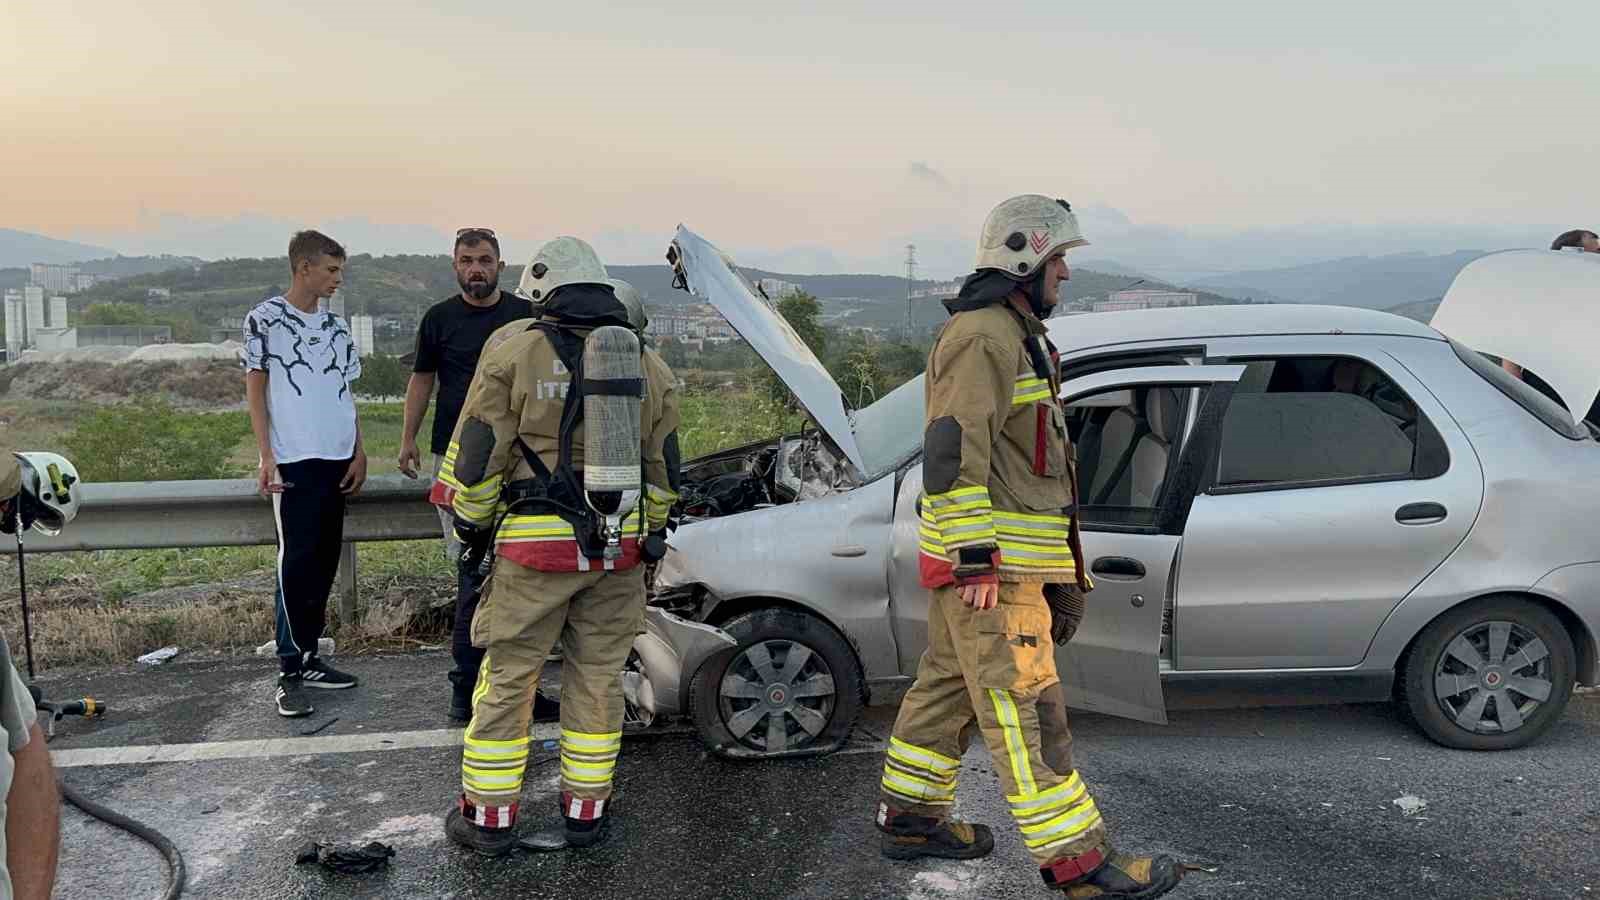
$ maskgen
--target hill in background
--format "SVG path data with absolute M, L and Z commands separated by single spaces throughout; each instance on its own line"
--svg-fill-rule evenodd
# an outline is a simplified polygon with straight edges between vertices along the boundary
M 69 263 L 117 256 L 116 251 L 107 248 L 61 240 L 34 233 L 0 227 L 0 268 L 25 267 L 33 263 Z
M 1383 310 L 1442 296 L 1463 266 L 1484 255 L 1484 251 L 1465 250 L 1441 255 L 1406 253 L 1372 257 L 1352 257 L 1283 268 L 1240 272 L 1196 280 L 1193 284 L 1199 288 L 1217 290 L 1236 295 L 1254 294 L 1258 298 L 1287 302 L 1341 305 Z
M 287 260 L 282 258 L 237 259 L 197 264 L 187 260 L 172 269 L 137 274 L 95 287 L 74 297 L 72 307 L 77 316 L 93 304 L 129 304 L 155 320 L 174 323 L 176 340 L 208 340 L 212 328 L 222 321 L 239 318 L 260 300 L 281 293 L 290 281 Z M 401 352 L 409 347 L 415 324 L 428 306 L 458 291 L 449 257 L 442 255 L 353 256 L 349 261 L 342 293 L 347 314 L 370 314 L 381 320 L 376 337 L 384 352 Z M 799 285 L 822 300 L 824 324 L 857 327 L 898 328 L 905 318 L 906 279 L 879 275 L 801 275 L 742 268 L 751 279 L 773 278 Z M 665 265 L 633 266 L 609 266 L 613 275 L 635 284 L 658 314 L 696 302 L 692 296 L 671 286 L 671 270 Z M 1132 285 L 1160 289 L 1170 285 L 1077 268 L 1066 288 L 1068 301 L 1088 302 Z M 946 313 L 936 299 L 914 301 L 914 327 L 929 330 L 944 320 Z M 502 288 L 513 289 L 521 277 L 522 265 L 508 266 L 501 279 Z M 1199 300 L 1203 303 L 1233 303 L 1235 299 L 1206 291 Z M 169 292 L 171 297 L 151 297 L 151 288 Z M 935 282 L 917 281 L 916 288 L 931 287 Z

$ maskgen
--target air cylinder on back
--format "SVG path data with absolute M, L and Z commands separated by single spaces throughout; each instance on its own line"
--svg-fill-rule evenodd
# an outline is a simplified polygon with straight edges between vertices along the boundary
M 644 387 L 639 340 L 629 328 L 606 326 L 594 329 L 585 340 L 583 350 L 583 380 L 580 386 L 584 418 L 583 482 L 588 501 L 596 511 L 607 515 L 617 513 L 629 491 L 634 502 L 641 487 L 641 416 Z

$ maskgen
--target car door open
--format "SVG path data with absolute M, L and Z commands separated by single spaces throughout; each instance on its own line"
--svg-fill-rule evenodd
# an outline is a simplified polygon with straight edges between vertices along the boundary
M 1161 365 L 1096 372 L 1066 382 L 1061 395 L 1068 406 L 1069 429 L 1078 458 L 1080 503 L 1077 511 L 1085 556 L 1096 587 L 1089 593 L 1085 618 L 1069 645 L 1057 650 L 1057 666 L 1069 704 L 1077 708 L 1158 723 L 1167 721 L 1159 673 L 1164 630 L 1172 595 L 1172 576 L 1183 528 L 1202 472 L 1214 457 L 1217 432 L 1244 366 Z

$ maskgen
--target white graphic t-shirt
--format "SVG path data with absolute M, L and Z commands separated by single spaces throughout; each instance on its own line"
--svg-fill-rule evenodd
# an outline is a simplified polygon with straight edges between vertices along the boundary
M 356 416 L 351 385 L 361 374 L 360 359 L 345 321 L 320 303 L 317 312 L 308 314 L 294 308 L 282 296 L 263 301 L 244 319 L 244 368 L 268 373 L 267 407 L 270 423 L 270 444 L 278 464 L 316 458 L 340 460 L 353 456 L 356 432 Z

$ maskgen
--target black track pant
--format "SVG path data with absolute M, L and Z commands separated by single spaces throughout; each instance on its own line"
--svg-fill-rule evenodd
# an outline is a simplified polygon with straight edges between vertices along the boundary
M 317 652 L 318 641 L 324 630 L 328 597 L 336 574 L 342 538 L 345 498 L 338 488 L 351 460 L 310 459 L 278 465 L 280 480 L 290 486 L 272 496 L 278 536 L 277 589 L 275 598 L 277 651 L 283 673 L 297 673 L 306 659 Z
M 469 572 L 467 565 L 457 563 L 458 591 L 454 616 L 452 640 L 452 654 L 454 666 L 448 677 L 451 683 L 457 691 L 470 693 L 478 679 L 479 671 L 485 650 L 472 645 L 470 638 L 471 622 L 479 604 L 484 578 L 479 572 L 475 564 Z

